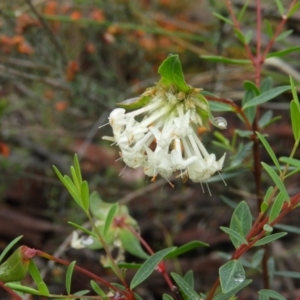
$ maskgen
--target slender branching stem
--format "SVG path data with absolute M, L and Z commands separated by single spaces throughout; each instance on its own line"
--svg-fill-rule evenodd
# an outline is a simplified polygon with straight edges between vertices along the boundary
M 98 229 L 89 211 L 87 211 L 86 214 L 92 227 L 94 230 L 107 255 L 113 267 L 113 269 L 116 273 L 116 274 L 124 286 L 128 290 L 129 288 L 121 272 L 112 256 L 112 255 L 104 239 Z

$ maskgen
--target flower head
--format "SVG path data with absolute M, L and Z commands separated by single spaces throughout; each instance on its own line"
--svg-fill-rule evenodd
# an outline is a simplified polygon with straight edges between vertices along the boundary
M 128 100 L 120 104 L 121 108 L 114 109 L 109 116 L 109 122 L 113 130 L 113 137 L 103 137 L 115 142 L 120 149 L 120 155 L 125 163 L 132 168 L 143 167 L 145 174 L 155 179 L 158 174 L 167 179 L 175 172 L 179 170 L 181 177 L 188 177 L 195 182 L 205 182 L 216 172 L 221 171 L 225 158 L 225 154 L 217 161 L 215 154 L 209 154 L 197 134 L 197 127 L 208 127 L 208 121 L 212 118 L 207 101 L 204 96 L 199 93 L 200 89 L 193 88 L 185 84 L 181 71 L 181 67 L 176 69 L 177 56 L 173 55 L 166 60 L 159 69 L 162 79 L 153 87 L 148 89 L 139 97 Z M 221 128 L 226 128 L 226 121 L 220 117 L 211 122 Z M 125 108 L 132 109 L 127 114 Z M 171 65 L 173 74 L 169 71 Z

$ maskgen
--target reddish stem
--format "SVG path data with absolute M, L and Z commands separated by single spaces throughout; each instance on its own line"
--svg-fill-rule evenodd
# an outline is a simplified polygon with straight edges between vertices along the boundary
M 152 255 L 155 253 L 145 240 L 135 231 L 132 227 L 125 223 L 123 223 L 123 227 L 129 230 L 132 234 L 136 236 L 136 237 L 141 243 L 143 245 L 150 255 Z M 168 273 L 166 271 L 165 265 L 163 261 L 162 262 L 161 261 L 157 267 L 157 270 L 162 274 L 168 285 L 172 291 L 174 286 L 170 278 Z
M 98 276 L 76 265 L 74 266 L 75 270 L 76 270 L 99 282 L 118 293 L 122 294 L 127 295 L 127 292 L 125 291 L 120 290 L 110 283 L 104 280 Z M 53 261 L 63 265 L 68 266 L 70 265 L 70 262 L 64 260 L 53 256 L 45 252 L 39 250 L 35 250 L 37 251 L 37 255 Z
M 290 5 L 288 10 L 287 14 L 282 16 L 282 19 L 275 32 L 272 38 L 267 45 L 264 52 L 262 56 L 262 61 L 264 61 L 269 52 L 276 40 L 276 39 L 282 30 L 288 18 L 287 17 L 287 16 L 290 12 L 294 5 L 296 4 L 297 0 L 293 0 Z
M 231 1 L 230 0 L 226 0 L 227 7 L 229 11 L 232 21 L 233 19 L 235 29 L 239 31 L 242 35 L 243 34 L 241 28 L 240 24 L 236 17 L 232 7 Z M 249 45 L 245 43 L 244 45 L 247 55 L 252 62 L 253 66 L 257 65 L 256 64 L 255 59 L 250 49 Z
M 5 285 L 1 280 L 0 283 L 0 287 L 1 287 L 5 290 L 11 295 L 13 300 L 22 300 L 22 297 L 21 297 L 14 291 L 6 286 Z

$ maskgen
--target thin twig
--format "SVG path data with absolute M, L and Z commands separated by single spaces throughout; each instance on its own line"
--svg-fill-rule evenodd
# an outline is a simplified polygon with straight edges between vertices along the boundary
M 45 20 L 39 13 L 33 5 L 31 1 L 32 0 L 24 0 L 28 5 L 32 11 L 38 19 L 42 25 L 49 37 L 54 46 L 57 50 L 57 51 L 60 55 L 65 66 L 66 65 L 68 64 L 68 60 L 66 55 L 63 49 L 60 44 L 57 40 L 54 34 L 48 24 Z
M 42 82 L 51 86 L 55 88 L 66 90 L 70 90 L 69 89 L 68 85 L 61 81 L 48 77 L 41 77 L 30 74 L 11 68 L 5 66 L 1 64 L 0 63 L 0 68 L 1 76 L 5 77 L 10 76 L 14 76 L 25 79 Z

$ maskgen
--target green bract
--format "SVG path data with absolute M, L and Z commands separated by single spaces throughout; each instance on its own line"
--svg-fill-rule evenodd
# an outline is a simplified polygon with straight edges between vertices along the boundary
M 161 77 L 160 81 L 154 86 L 146 89 L 146 91 L 139 97 L 129 99 L 117 104 L 118 106 L 129 110 L 134 110 L 145 106 L 151 102 L 155 96 L 162 96 L 169 92 L 175 95 L 178 103 L 185 101 L 186 109 L 194 107 L 197 113 L 202 120 L 204 126 L 207 126 L 208 121 L 210 118 L 213 123 L 213 118 L 210 111 L 208 103 L 205 97 L 199 93 L 201 89 L 192 87 L 186 84 L 184 77 L 180 60 L 178 55 L 169 55 L 162 63 L 159 68 L 158 71 Z

